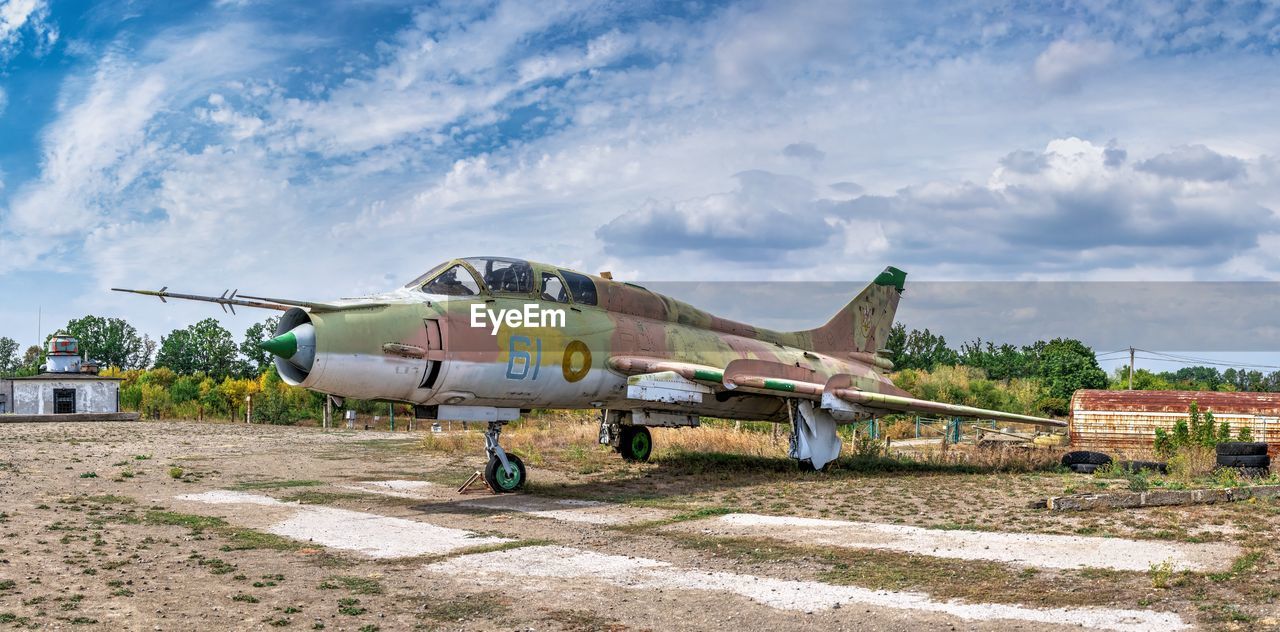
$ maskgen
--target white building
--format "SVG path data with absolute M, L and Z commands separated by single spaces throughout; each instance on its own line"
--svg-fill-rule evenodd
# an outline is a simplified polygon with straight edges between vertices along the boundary
M 0 414 L 35 415 L 50 415 L 88 413 L 119 413 L 119 393 L 121 378 L 99 376 L 91 364 L 82 362 L 76 339 L 59 332 L 51 338 L 47 352 L 47 371 L 35 376 L 0 379 Z
M 120 379 L 88 374 L 66 374 L 44 373 L 36 376 L 0 379 L 0 414 L 9 413 L 32 415 L 85 413 L 114 413 L 119 411 L 119 393 Z

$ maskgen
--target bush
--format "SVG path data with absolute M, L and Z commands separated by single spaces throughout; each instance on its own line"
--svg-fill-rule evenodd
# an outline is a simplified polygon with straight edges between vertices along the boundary
M 1171 433 L 1159 428 L 1155 429 L 1155 451 L 1164 458 L 1170 458 L 1183 448 L 1194 446 L 1212 448 L 1219 443 L 1232 440 L 1229 424 L 1225 421 L 1216 425 L 1213 412 L 1200 413 L 1198 403 L 1193 401 L 1189 406 L 1187 418 L 1176 421 Z M 1246 434 L 1247 428 L 1241 430 L 1242 437 Z

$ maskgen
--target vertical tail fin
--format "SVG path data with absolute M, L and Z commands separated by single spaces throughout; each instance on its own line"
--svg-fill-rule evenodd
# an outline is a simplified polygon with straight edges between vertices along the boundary
M 808 338 L 812 350 L 830 355 L 845 355 L 851 352 L 874 354 L 884 346 L 893 323 L 899 300 L 905 286 L 906 272 L 890 266 L 881 273 L 859 294 L 824 325 L 819 328 L 796 333 Z

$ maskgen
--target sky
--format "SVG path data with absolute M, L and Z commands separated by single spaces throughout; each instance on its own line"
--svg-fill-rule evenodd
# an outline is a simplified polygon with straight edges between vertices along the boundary
M 512 255 L 640 281 L 859 282 L 891 264 L 908 271 L 910 283 L 1011 281 L 1270 282 L 1280 280 L 1280 7 L 1274 2 L 840 2 L 450 1 L 436 3 L 219 0 L 202 2 L 0 0 L 0 332 L 30 345 L 38 334 L 86 314 L 124 317 L 154 338 L 212 315 L 238 335 L 264 314 L 224 315 L 212 305 L 168 303 L 109 292 L 111 287 L 245 293 L 322 300 L 397 287 L 443 260 L 468 255 Z M 950 324 L 949 338 L 1001 339 L 1000 309 Z M 793 317 L 798 329 L 825 321 L 828 307 L 800 302 Z M 1248 349 L 1243 336 L 1221 350 Z

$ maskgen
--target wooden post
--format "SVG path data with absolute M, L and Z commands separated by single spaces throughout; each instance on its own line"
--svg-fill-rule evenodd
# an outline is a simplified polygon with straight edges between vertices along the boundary
M 1135 349 L 1131 346 L 1129 350 L 1130 352 L 1130 359 L 1128 375 L 1128 390 L 1133 390 L 1133 381 L 1135 357 Z
M 325 404 L 322 421 L 322 429 L 327 430 L 330 426 L 332 419 L 332 397 L 326 394 L 325 399 Z

